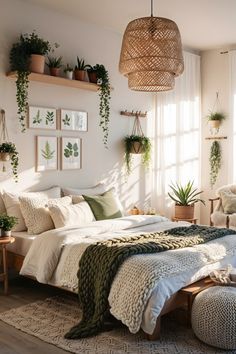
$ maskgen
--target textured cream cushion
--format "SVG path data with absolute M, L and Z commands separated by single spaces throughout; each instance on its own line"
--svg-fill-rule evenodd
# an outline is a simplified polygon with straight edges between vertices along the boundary
M 64 206 L 60 205 L 53 205 L 49 206 L 49 210 L 50 214 L 55 226 L 55 228 L 58 228 L 66 226 L 82 225 L 87 224 L 93 221 L 95 221 L 95 218 L 87 202 L 83 201 L 77 204 L 76 204 Z
M 46 190 L 37 192 L 28 192 L 18 193 L 16 194 L 5 191 L 3 192 L 2 196 L 5 206 L 7 214 L 8 215 L 17 217 L 18 221 L 17 225 L 14 226 L 12 230 L 15 231 L 25 231 L 27 228 L 20 208 L 20 204 L 19 197 L 44 197 L 48 199 L 53 199 L 62 197 L 61 196 L 61 188 L 57 186 Z
M 34 196 L 36 197 L 19 197 L 21 211 L 25 221 L 25 223 L 28 229 L 28 234 L 39 234 L 46 231 L 55 228 L 51 217 L 48 208 L 53 205 L 68 205 L 72 203 L 71 197 L 66 197 L 54 199 L 49 199 L 46 197 L 40 197 Z
M 75 195 L 80 195 L 78 196 L 87 195 L 96 195 L 103 194 L 106 190 L 107 189 L 105 185 L 106 184 L 100 183 L 99 184 L 93 187 L 81 189 L 63 188 L 62 189 L 63 194 L 64 196 Z
M 229 192 L 221 192 L 222 205 L 223 207 L 224 213 L 229 214 L 231 214 L 236 213 L 236 194 Z

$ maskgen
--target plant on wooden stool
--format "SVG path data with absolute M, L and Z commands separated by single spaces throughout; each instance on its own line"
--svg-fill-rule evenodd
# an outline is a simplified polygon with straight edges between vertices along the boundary
M 3 214 L 4 215 L 0 215 L 0 228 L 1 228 L 3 232 L 3 236 L 10 236 L 10 232 L 14 226 L 18 223 L 18 218 L 13 216 L 10 216 Z
M 194 204 L 198 202 L 202 202 L 205 206 L 205 201 L 197 197 L 202 193 L 202 191 L 198 191 L 196 190 L 198 189 L 193 187 L 193 181 L 189 181 L 186 185 L 182 185 L 177 183 L 169 186 L 171 188 L 172 192 L 173 193 L 168 193 L 169 197 L 175 202 L 175 218 L 180 219 L 193 219 L 194 213 Z

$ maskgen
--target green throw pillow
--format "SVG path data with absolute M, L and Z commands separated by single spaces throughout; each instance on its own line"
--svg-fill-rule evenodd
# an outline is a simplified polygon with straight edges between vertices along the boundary
M 122 217 L 122 214 L 116 199 L 113 192 L 113 189 L 110 190 L 101 195 L 94 196 L 90 196 L 82 195 L 85 200 L 89 205 L 94 215 L 96 220 L 112 219 Z

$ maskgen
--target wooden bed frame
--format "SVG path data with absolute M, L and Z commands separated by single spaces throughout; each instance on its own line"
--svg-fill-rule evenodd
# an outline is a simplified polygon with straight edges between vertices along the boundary
M 160 314 L 157 319 L 155 328 L 153 334 L 145 334 L 146 338 L 151 341 L 157 340 L 160 338 L 161 326 L 161 320 L 162 316 L 180 307 L 187 305 L 188 309 L 188 322 L 190 325 L 191 311 L 192 303 L 195 296 L 201 291 L 213 285 L 215 285 L 207 278 L 206 278 L 181 289 L 181 290 L 171 296 L 169 300 L 165 304 Z M 15 270 L 19 272 L 22 266 L 24 260 L 24 256 L 19 255 L 12 252 L 8 251 L 8 267 Z

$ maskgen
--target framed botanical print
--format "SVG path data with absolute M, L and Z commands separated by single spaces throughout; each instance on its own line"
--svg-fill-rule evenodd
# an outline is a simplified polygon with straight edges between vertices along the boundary
M 57 118 L 56 109 L 54 108 L 39 107 L 29 106 L 28 115 L 28 124 L 29 128 L 43 129 L 56 130 L 57 128 Z
M 57 170 L 58 168 L 58 141 L 57 137 L 51 136 L 37 136 L 36 139 L 36 172 Z
M 61 140 L 61 170 L 80 169 L 81 167 L 81 139 L 76 137 L 62 137 Z
M 66 110 L 62 109 L 61 108 L 60 122 L 61 130 L 76 131 L 84 131 L 84 132 L 88 131 L 88 113 L 83 111 Z

